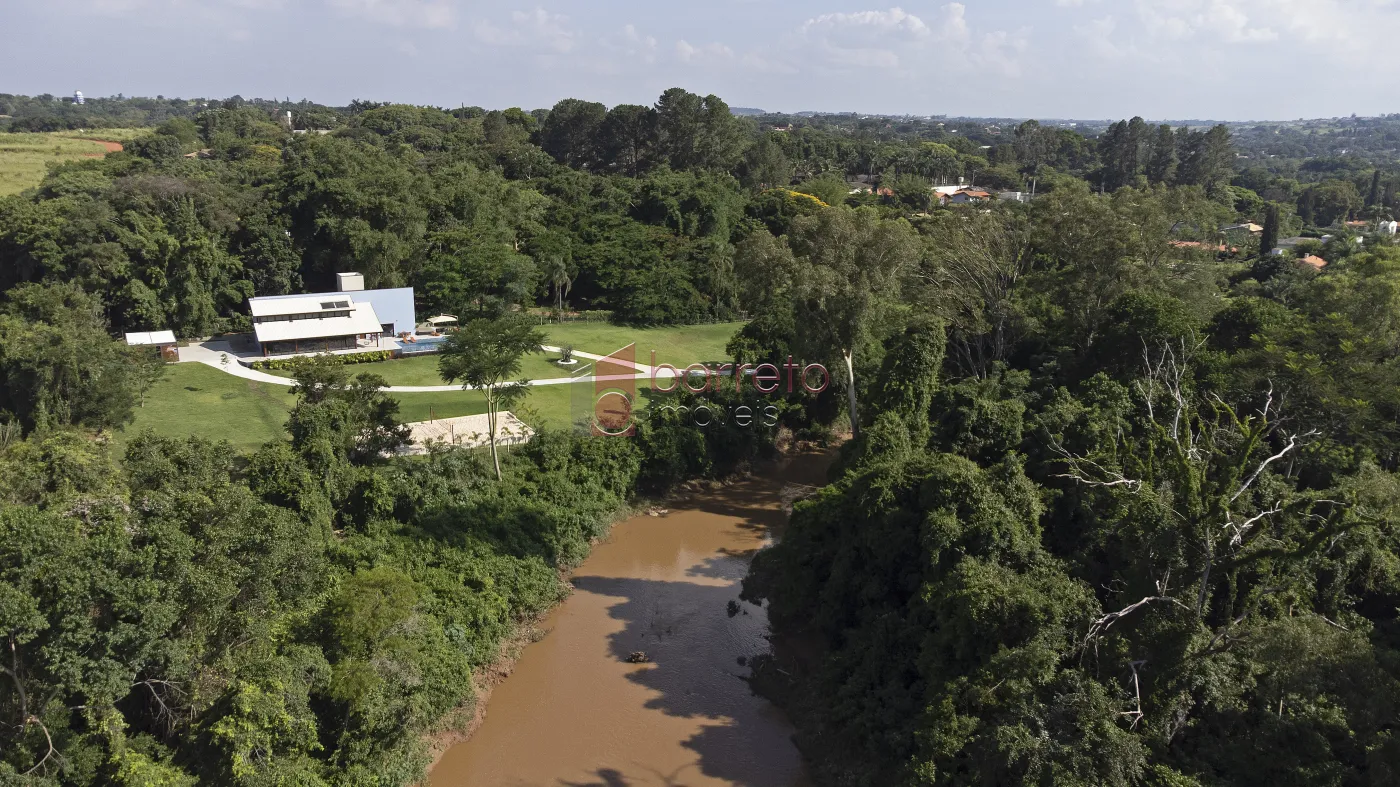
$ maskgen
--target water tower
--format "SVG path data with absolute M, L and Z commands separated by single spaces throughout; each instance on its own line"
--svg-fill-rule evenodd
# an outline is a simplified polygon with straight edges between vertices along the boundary
M 84 99 L 83 95 L 81 91 L 75 91 L 74 96 L 74 104 L 80 105 L 84 104 Z

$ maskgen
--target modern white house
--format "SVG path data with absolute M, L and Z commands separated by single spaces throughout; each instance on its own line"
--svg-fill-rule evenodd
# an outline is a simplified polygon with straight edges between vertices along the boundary
M 248 299 L 255 335 L 263 356 L 365 349 L 398 349 L 397 343 L 383 344 L 382 339 L 413 333 L 417 327 L 413 288 L 364 290 L 362 273 L 342 273 L 337 276 L 338 292 L 318 294 L 267 296 Z
M 372 304 L 355 302 L 345 293 L 326 294 L 289 297 L 253 298 L 249 302 L 256 339 L 264 356 L 368 348 L 378 348 L 383 328 Z

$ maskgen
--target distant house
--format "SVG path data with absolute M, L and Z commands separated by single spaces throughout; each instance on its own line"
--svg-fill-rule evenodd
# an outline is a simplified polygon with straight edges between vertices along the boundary
M 1301 243 L 1306 241 L 1319 239 L 1313 239 L 1301 237 L 1293 237 L 1291 238 L 1281 239 L 1277 242 L 1277 246 L 1270 253 L 1276 256 L 1281 255 L 1287 250 L 1294 248 Z
M 363 275 L 356 273 L 338 273 L 339 291 L 331 293 L 254 297 L 249 300 L 255 336 L 264 356 L 302 353 L 381 348 L 381 338 L 414 333 L 417 327 L 412 288 L 363 290 Z
M 962 188 L 952 193 L 944 195 L 940 195 L 940 199 L 943 204 L 965 204 L 977 202 L 983 202 L 991 199 L 992 194 L 987 191 L 969 188 Z
M 1315 255 L 1310 254 L 1300 258 L 1299 261 L 1312 267 L 1315 269 L 1320 270 L 1328 265 L 1328 262 L 1324 259 Z
M 1244 223 L 1227 226 L 1222 228 L 1222 232 L 1246 232 L 1250 234 L 1262 234 L 1263 228 L 1261 225 L 1250 223 Z
M 173 361 L 178 359 L 177 341 L 172 330 L 125 333 L 125 339 L 127 346 L 148 346 L 155 347 L 163 359 Z
M 1004 191 L 997 194 L 998 201 L 1028 202 L 1030 198 L 1028 194 L 1018 191 Z

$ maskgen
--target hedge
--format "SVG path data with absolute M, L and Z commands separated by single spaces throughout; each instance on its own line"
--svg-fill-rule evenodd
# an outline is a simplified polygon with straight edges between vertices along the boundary
M 351 354 L 337 355 L 330 355 L 334 360 L 345 365 L 379 362 L 389 360 L 396 357 L 395 351 L 389 350 L 379 350 Z M 250 364 L 250 368 L 257 370 L 290 370 L 298 358 L 269 359 L 256 361 Z

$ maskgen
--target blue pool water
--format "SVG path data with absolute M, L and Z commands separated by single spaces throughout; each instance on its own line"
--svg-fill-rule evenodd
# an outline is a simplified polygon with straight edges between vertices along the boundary
M 439 350 L 442 343 L 446 341 L 446 336 L 440 336 L 436 337 L 430 336 L 417 336 L 415 342 L 410 343 L 402 340 L 398 340 L 403 355 L 410 355 L 437 352 Z

